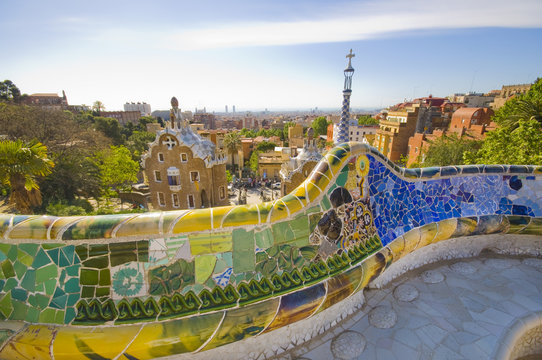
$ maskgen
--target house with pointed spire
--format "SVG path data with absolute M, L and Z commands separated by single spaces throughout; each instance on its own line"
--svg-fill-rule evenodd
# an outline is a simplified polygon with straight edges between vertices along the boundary
M 182 116 L 177 98 L 173 97 L 171 103 L 170 119 L 167 123 L 165 128 L 157 131 L 155 140 L 150 144 L 149 149 L 142 157 L 142 164 L 145 181 L 149 186 L 152 208 L 158 210 L 193 209 L 229 205 L 227 190 L 226 167 L 227 155 L 216 149 L 215 144 L 208 140 L 204 139 L 192 130 L 188 121 Z

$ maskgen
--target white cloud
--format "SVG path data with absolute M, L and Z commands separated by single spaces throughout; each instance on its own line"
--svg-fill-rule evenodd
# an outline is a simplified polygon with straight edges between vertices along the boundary
M 494 27 L 513 27 L 517 28 L 542 27 L 542 1 L 537 0 L 517 1 L 488 0 L 474 1 L 461 0 L 455 1 L 401 1 L 393 0 L 350 7 L 350 14 L 323 20 L 307 20 L 291 22 L 253 22 L 219 25 L 215 27 L 173 31 L 162 40 L 162 46 L 179 50 L 194 50 L 220 48 L 254 46 L 286 45 L 348 41 L 372 38 L 386 34 L 412 30 Z

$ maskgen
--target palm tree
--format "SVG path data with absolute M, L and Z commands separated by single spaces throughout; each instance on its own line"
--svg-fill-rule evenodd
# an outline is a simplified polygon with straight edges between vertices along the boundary
M 241 145 L 241 136 L 239 132 L 230 132 L 232 133 L 228 133 L 224 136 L 224 140 L 223 142 L 229 154 L 231 154 L 232 163 L 233 167 L 235 165 L 234 156 L 237 152 L 239 149 Z
M 32 207 L 41 205 L 41 195 L 37 181 L 37 177 L 45 176 L 51 173 L 51 170 L 54 165 L 53 161 L 47 157 L 47 147 L 38 141 L 33 141 L 26 143 L 19 140 L 13 141 L 6 140 L 0 142 L 0 181 L 4 184 L 11 186 L 11 194 L 9 200 L 10 204 L 14 205 L 19 212 L 24 213 L 29 213 Z

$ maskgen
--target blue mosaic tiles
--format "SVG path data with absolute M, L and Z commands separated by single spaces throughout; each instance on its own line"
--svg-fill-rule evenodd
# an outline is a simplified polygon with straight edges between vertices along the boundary
M 420 179 L 416 176 L 416 180 L 407 181 L 402 179 L 373 156 L 367 155 L 370 161 L 370 169 L 368 174 L 369 194 L 375 225 L 384 246 L 411 229 L 431 223 L 452 218 L 497 214 L 537 217 L 542 215 L 539 199 L 541 189 L 534 176 L 500 174 L 496 175 L 485 175 L 498 171 L 506 171 L 504 166 L 491 167 L 482 165 L 478 167 L 450 167 L 422 169 L 422 176 L 433 176 L 439 168 L 441 176 L 454 176 L 450 178 Z M 459 170 L 463 174 L 474 172 L 472 170 L 483 171 L 487 174 L 476 174 L 465 176 L 455 176 Z M 509 171 L 523 169 L 519 166 Z

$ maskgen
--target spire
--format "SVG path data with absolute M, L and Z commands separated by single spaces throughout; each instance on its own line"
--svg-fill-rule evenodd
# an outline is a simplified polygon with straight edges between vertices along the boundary
M 355 55 L 350 48 L 350 52 L 346 56 L 348 59 L 348 64 L 344 71 L 345 80 L 344 84 L 343 97 L 343 102 L 342 106 L 341 119 L 339 123 L 339 133 L 336 139 L 336 144 L 338 144 L 349 141 L 349 129 L 350 107 L 350 99 L 351 91 L 352 77 L 354 72 L 354 68 L 352 67 L 351 60 Z

